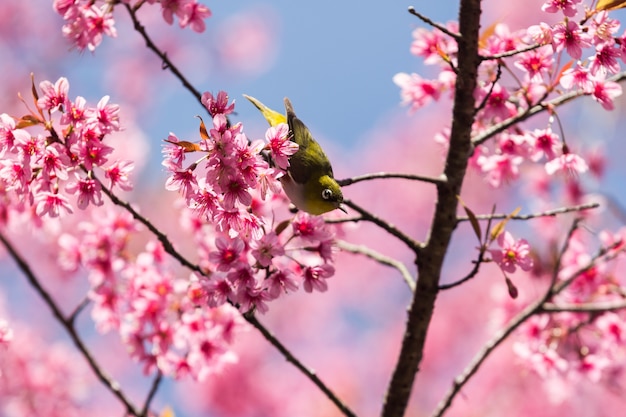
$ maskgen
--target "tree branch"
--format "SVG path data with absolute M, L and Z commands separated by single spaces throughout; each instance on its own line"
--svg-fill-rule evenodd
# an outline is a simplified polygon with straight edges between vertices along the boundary
M 73 326 L 70 319 L 66 319 L 63 313 L 51 296 L 43 287 L 25 259 L 21 256 L 13 245 L 9 241 L 4 234 L 0 232 L 0 241 L 17 264 L 19 268 L 25 275 L 29 283 L 35 290 L 52 312 L 53 315 L 66 331 L 77 348 L 81 353 L 100 382 L 125 406 L 128 413 L 134 416 L 139 416 L 139 413 L 135 407 L 122 391 L 118 383 L 105 373 L 96 361 L 89 351 Z
M 460 33 L 455 33 L 446 28 L 445 26 L 433 21 L 429 18 L 417 12 L 413 6 L 409 6 L 408 11 L 411 14 L 417 17 L 425 23 L 433 27 L 438 29 L 442 32 L 453 38 L 453 39 L 460 40 L 462 36 Z
M 317 375 L 315 371 L 306 367 L 288 350 L 280 343 L 272 333 L 259 322 L 254 314 L 245 314 L 244 317 L 263 334 L 266 340 L 276 347 L 286 360 L 291 363 L 314 383 L 335 405 L 345 416 L 350 417 L 357 417 L 321 380 Z
M 458 45 L 458 75 L 456 79 L 450 143 L 444 173 L 448 181 L 444 184 L 437 184 L 437 198 L 430 231 L 427 241 L 417 254 L 418 282 L 409 311 L 400 353 L 392 376 L 388 385 L 381 417 L 402 417 L 405 412 L 413 385 L 422 360 L 425 342 L 439 288 L 439 284 L 444 257 L 448 249 L 453 231 L 456 225 L 457 197 L 460 193 L 471 149 L 471 129 L 474 119 L 475 92 L 477 83 L 478 67 L 481 61 L 478 52 L 481 0 L 461 0 L 459 14 L 459 31 L 463 36 L 456 38 Z
M 163 69 L 168 69 L 174 76 L 180 80 L 183 85 L 196 99 L 202 106 L 204 108 L 201 102 L 201 94 L 187 79 L 177 67 L 172 62 L 169 58 L 166 53 L 162 52 L 151 39 L 142 23 L 139 20 L 136 14 L 136 10 L 132 8 L 129 3 L 123 2 L 124 7 L 127 9 L 133 23 L 134 28 L 142 37 L 145 40 L 147 48 L 155 53 L 162 61 Z
M 569 102 L 578 97 L 586 95 L 582 90 L 577 90 L 562 95 L 552 100 L 545 102 L 541 102 L 530 107 L 524 111 L 501 122 L 479 133 L 472 138 L 472 144 L 475 146 L 480 145 L 495 135 L 518 123 L 528 119 L 532 116 L 548 109 L 558 107 Z M 620 82 L 626 79 L 626 70 L 607 79 L 609 81 Z
M 402 232 L 402 231 L 392 224 L 381 219 L 349 200 L 344 200 L 343 204 L 351 208 L 361 214 L 363 220 L 368 221 L 375 224 L 395 237 L 406 244 L 409 248 L 415 252 L 419 252 L 420 248 L 420 243 Z
M 573 212 L 579 212 L 585 210 L 598 208 L 601 205 L 598 203 L 588 203 L 569 207 L 564 207 L 537 213 L 534 213 L 523 215 L 510 216 L 510 220 L 527 220 L 542 217 L 551 217 L 562 214 Z M 509 214 L 486 214 L 482 215 L 475 215 L 476 219 L 481 220 L 490 220 L 504 219 L 509 217 Z M 459 216 L 456 222 L 464 222 L 470 219 L 466 216 Z
M 356 254 L 361 254 L 383 265 L 389 266 L 397 269 L 412 292 L 415 292 L 415 280 L 405 265 L 400 261 L 382 254 L 364 245 L 355 245 L 342 240 L 337 240 L 337 246 L 344 251 Z
M 596 313 L 626 309 L 626 300 L 620 300 L 622 301 L 608 302 L 603 302 L 583 304 L 564 304 L 544 303 L 541 307 L 541 311 L 550 313 L 559 312 L 578 312 L 582 313 L 586 312 L 591 313 Z
M 153 381 L 151 388 L 144 403 L 140 417 L 149 417 L 149 411 L 150 405 L 160 385 L 163 376 L 161 372 L 157 370 L 157 374 Z
M 381 172 L 377 173 L 372 173 L 350 178 L 340 180 L 336 180 L 340 186 L 347 186 L 359 182 L 374 179 L 387 179 L 396 178 L 405 179 L 424 182 L 434 184 L 438 184 L 445 183 L 445 177 L 440 177 L 438 178 L 411 174 L 399 173 L 390 173 Z

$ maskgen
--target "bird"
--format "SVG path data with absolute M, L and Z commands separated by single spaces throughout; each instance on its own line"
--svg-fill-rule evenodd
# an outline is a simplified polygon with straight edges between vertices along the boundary
M 342 205 L 343 197 L 341 187 L 334 178 L 332 166 L 328 158 L 319 144 L 313 137 L 306 125 L 297 117 L 290 100 L 284 97 L 285 115 L 269 108 L 255 98 L 244 94 L 247 99 L 259 110 L 270 125 L 275 126 L 281 123 L 287 123 L 289 128 L 289 138 L 300 146 L 298 151 L 289 158 L 289 166 L 285 174 L 280 180 L 284 190 L 289 199 L 298 209 L 314 215 L 319 215 L 337 209 L 345 211 Z

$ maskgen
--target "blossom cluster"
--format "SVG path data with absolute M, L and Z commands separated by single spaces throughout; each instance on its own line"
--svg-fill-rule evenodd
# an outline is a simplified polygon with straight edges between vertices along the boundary
M 91 287 L 89 298 L 93 303 L 92 317 L 99 332 L 118 331 L 132 358 L 143 364 L 146 374 L 156 368 L 163 374 L 176 378 L 191 377 L 200 381 L 219 370 L 226 364 L 235 362 L 237 358 L 230 348 L 235 334 L 243 328 L 241 315 L 229 305 L 212 308 L 193 297 L 193 281 L 174 269 L 161 244 L 153 241 L 148 242 L 144 250 L 134 257 L 129 256 L 132 238 L 140 230 L 129 212 L 100 210 L 97 215 L 94 211 L 93 220 L 81 222 L 73 233 L 64 233 L 59 238 L 59 264 L 66 272 L 73 272 L 82 266 L 88 271 L 88 279 Z
M 27 212 L 32 208 L 34 217 L 58 217 L 73 212 L 73 206 L 84 209 L 91 204 L 97 206 L 103 205 L 102 184 L 96 175 L 103 174 L 108 180 L 110 189 L 117 188 L 129 191 L 132 187 L 129 177 L 134 165 L 129 161 L 109 159 L 113 148 L 104 143 L 107 135 L 120 130 L 119 105 L 109 104 L 109 96 L 103 97 L 95 107 L 88 106 L 85 99 L 79 95 L 73 102 L 68 96 L 69 84 L 66 78 L 61 78 L 53 84 L 49 81 L 40 82 L 41 96 L 36 92 L 34 96 L 36 109 L 18 120 L 4 113 L 0 115 L 0 188 L 3 197 L 0 203 L 1 220 L 7 222 L 10 211 Z M 51 118 L 56 114 L 61 114 L 56 121 Z M 54 122 L 61 128 L 55 131 Z
M 80 51 L 87 49 L 93 52 L 102 41 L 103 36 L 116 37 L 117 33 L 113 13 L 114 9 L 119 2 L 107 0 L 54 0 L 53 9 L 66 20 L 62 30 L 64 36 Z M 211 16 L 211 10 L 195 0 L 157 0 L 137 1 L 125 0 L 126 6 L 135 8 L 140 7 L 144 4 L 152 4 L 159 3 L 163 18 L 168 24 L 172 25 L 176 16 L 181 28 L 189 27 L 200 34 L 206 29 L 204 20 Z
M 608 77 L 620 71 L 619 61 L 626 62 L 626 33 L 618 37 L 619 22 L 609 17 L 608 11 L 582 11 L 581 0 L 547 0 L 542 9 L 548 13 L 562 13 L 565 19 L 552 25 L 544 23 L 513 32 L 506 24 L 498 23 L 489 28 L 483 36 L 480 51 L 483 61 L 479 69 L 480 79 L 475 92 L 477 115 L 473 129 L 474 138 L 500 122 L 524 115 L 533 106 L 544 103 L 567 92 L 590 96 L 606 110 L 612 110 L 614 99 L 622 94 L 622 87 Z M 545 174 L 550 177 L 560 173 L 569 174 L 582 174 L 590 169 L 585 159 L 567 146 L 563 132 L 557 133 L 552 129 L 553 117 L 543 129 L 527 129 L 518 122 L 503 130 L 488 143 L 477 143 L 471 166 L 484 175 L 487 182 L 494 187 L 519 178 L 521 165 L 525 162 L 544 164 Z M 413 33 L 414 40 L 411 46 L 411 53 L 424 59 L 425 64 L 441 66 L 438 79 L 427 80 L 416 74 L 399 73 L 393 78 L 400 88 L 403 102 L 415 110 L 434 100 L 438 100 L 444 91 L 452 91 L 456 80 L 457 46 L 455 40 L 437 28 L 431 31 L 419 27 Z M 450 23 L 445 27 L 452 33 L 458 33 L 458 24 Z M 579 24 L 575 17 L 583 19 Z
M 202 100 L 212 117 L 213 127 L 208 130 L 201 124 L 201 142 L 195 143 L 181 141 L 172 133 L 166 141 L 163 164 L 170 174 L 166 182 L 166 189 L 179 192 L 187 205 L 202 222 L 192 227 L 195 233 L 201 268 L 208 273 L 198 277 L 197 296 L 212 305 L 220 305 L 228 301 L 238 305 L 244 312 L 254 308 L 262 313 L 267 310 L 267 302 L 298 288 L 300 281 L 305 291 L 327 291 L 327 279 L 333 275 L 334 233 L 322 218 L 302 212 L 289 216 L 283 221 L 276 220 L 287 204 L 279 180 L 289 162 L 288 157 L 297 151 L 297 145 L 288 139 L 288 127 L 283 123 L 266 131 L 266 142 L 258 140 L 251 143 L 243 132 L 241 123 L 231 125 L 226 117 L 235 109 L 228 101 L 227 93 L 221 92 L 215 97 L 208 92 L 203 95 Z M 198 161 L 186 162 L 186 156 L 202 154 Z M 268 157 L 272 158 L 277 167 L 269 166 Z
M 569 311 L 535 315 L 522 326 L 513 349 L 522 362 L 547 381 L 587 379 L 594 383 L 614 384 L 623 374 L 626 364 L 626 314 L 624 309 L 610 309 L 586 312 L 582 309 Z M 570 285 L 549 300 L 555 306 L 623 305 L 625 301 L 622 284 L 616 273 L 620 267 L 613 259 L 622 259 L 626 234 L 623 230 L 614 235 L 604 232 L 599 235 L 603 248 L 610 248 L 607 260 L 591 264 L 590 244 L 581 231 L 576 232 L 570 240 L 567 251 L 563 255 L 557 279 L 557 286 L 571 280 Z M 564 390 L 554 400 L 562 401 L 569 393 Z

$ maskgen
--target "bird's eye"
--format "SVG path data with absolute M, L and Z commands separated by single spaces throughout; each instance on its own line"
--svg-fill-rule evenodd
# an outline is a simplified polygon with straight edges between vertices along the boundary
M 332 195 L 332 191 L 329 189 L 324 189 L 321 194 L 323 199 L 326 200 L 327 200 L 331 199 Z

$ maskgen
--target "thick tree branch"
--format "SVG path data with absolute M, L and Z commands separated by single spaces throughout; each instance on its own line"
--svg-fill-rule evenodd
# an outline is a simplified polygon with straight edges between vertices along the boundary
M 55 319 L 59 322 L 83 356 L 98 379 L 126 408 L 127 413 L 134 416 L 140 415 L 136 408 L 130 400 L 121 389 L 118 383 L 108 376 L 96 361 L 78 334 L 72 323 L 72 319 L 67 319 L 50 294 L 46 291 L 26 260 L 19 254 L 17 250 L 9 241 L 3 233 L 0 233 L 0 241 L 17 264 L 19 268 L 25 275 L 29 283 L 35 290 L 52 312 Z
M 408 314 L 408 318 L 399 357 L 388 387 L 382 413 L 382 417 L 403 417 L 422 358 L 427 333 L 439 288 L 439 284 L 443 262 L 456 223 L 457 197 L 460 193 L 471 149 L 471 129 L 474 119 L 475 100 L 473 95 L 476 88 L 477 70 L 481 61 L 478 51 L 481 4 L 480 0 L 461 0 L 459 14 L 459 31 L 462 36 L 457 38 L 458 48 L 458 75 L 456 81 L 449 150 L 444 171 L 447 183 L 437 185 L 437 199 L 428 240 L 419 252 L 416 263 L 419 277 L 416 290 Z

